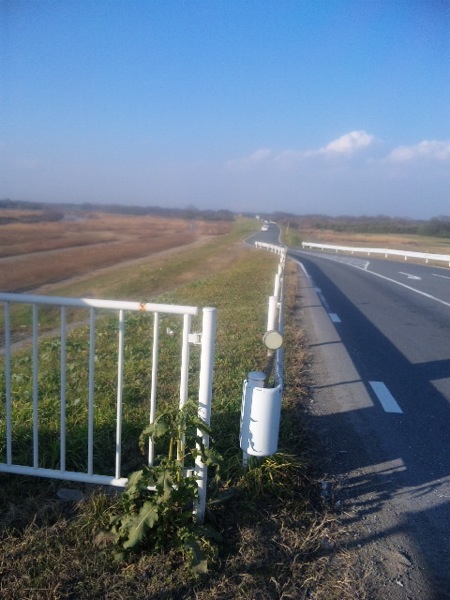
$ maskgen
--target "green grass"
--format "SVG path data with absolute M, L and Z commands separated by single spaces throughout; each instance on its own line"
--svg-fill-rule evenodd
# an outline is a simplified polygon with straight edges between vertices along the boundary
M 276 262 L 274 256 L 248 250 L 233 268 L 204 279 L 199 279 L 159 298 L 159 301 L 197 306 L 216 306 L 218 310 L 218 329 L 216 359 L 214 386 L 214 411 L 222 411 L 239 410 L 241 387 L 247 372 L 260 363 L 264 352 L 261 337 L 264 327 L 266 303 Z M 126 326 L 124 412 L 127 468 L 136 467 L 141 459 L 135 441 L 148 421 L 151 355 L 152 316 L 133 313 L 127 317 Z M 117 317 L 103 317 L 98 323 L 95 342 L 95 437 L 96 443 L 95 472 L 105 474 L 112 471 L 114 448 L 117 348 Z M 81 326 L 70 332 L 67 342 L 67 388 L 68 470 L 86 469 L 86 456 L 89 341 L 88 326 Z M 39 379 L 40 465 L 47 468 L 59 468 L 59 376 L 60 342 L 56 336 L 41 341 L 39 352 Z M 31 464 L 32 408 L 32 349 L 29 345 L 13 355 L 12 366 L 13 438 L 19 440 L 13 446 L 14 461 L 20 464 Z M 181 333 L 181 319 L 173 316 L 161 317 L 161 345 L 159 361 L 158 407 L 177 406 L 180 365 L 179 344 Z M 242 225 L 238 231 L 210 247 L 195 249 L 181 258 L 185 267 L 211 259 L 243 236 Z M 40 310 L 40 328 L 58 328 L 57 313 Z M 0 407 L 0 441 L 5 439 L 5 402 Z M 88 321 L 88 312 L 77 311 L 77 321 Z M 198 348 L 191 347 L 192 362 L 198 361 Z M 201 329 L 201 315 L 193 324 L 193 330 Z M 0 372 L 0 389 L 4 390 L 4 368 Z M 191 387 L 195 395 L 195 372 L 191 372 Z M 5 460 L 5 447 L 0 442 L 0 459 Z M 20 312 L 13 316 L 18 330 Z M 164 334 L 167 327 L 175 333 L 173 337 Z M 254 365 L 249 364 L 249 357 L 254 355 Z M 177 259 L 175 268 L 182 270 Z
M 299 231 L 293 227 L 282 226 L 283 234 L 283 240 L 286 245 L 291 248 L 301 247 L 302 242 L 303 238 Z
M 321 547 L 321 540 L 332 536 L 334 519 L 324 511 L 309 458 L 309 438 L 302 425 L 299 403 L 306 393 L 303 377 L 306 361 L 297 320 L 297 296 L 295 268 L 288 275 L 285 388 L 279 452 L 266 460 L 253 460 L 247 472 L 242 469 L 239 445 L 239 426 L 242 383 L 249 371 L 262 369 L 267 357 L 262 341 L 265 326 L 268 296 L 271 292 L 278 259 L 271 254 L 241 247 L 236 252 L 236 242 L 251 233 L 252 224 L 245 223 L 229 237 L 216 246 L 197 250 L 185 260 L 200 276 L 161 297 L 160 301 L 218 307 L 218 324 L 213 391 L 212 445 L 224 457 L 219 487 L 212 486 L 209 497 L 214 501 L 216 492 L 233 491 L 229 501 L 208 506 L 206 523 L 222 535 L 220 543 L 205 539 L 203 551 L 209 560 L 210 572 L 201 577 L 191 572 L 176 549 L 163 552 L 143 552 L 116 559 L 107 527 L 119 501 L 106 490 L 79 485 L 86 499 L 74 505 L 59 502 L 56 493 L 66 483 L 0 474 L 0 597 L 15 600 L 121 598 L 184 599 L 269 598 L 290 597 L 351 598 L 354 588 L 345 589 L 348 566 L 336 551 L 330 556 Z M 126 468 L 133 471 L 143 459 L 137 447 L 139 432 L 146 425 L 149 373 L 145 329 L 138 317 L 127 323 L 133 342 L 126 350 L 131 359 L 125 378 Z M 113 323 L 105 318 L 99 330 L 97 344 L 98 363 L 96 468 L 107 468 L 114 426 L 115 358 L 109 349 L 116 332 Z M 80 362 L 71 375 L 69 398 L 69 418 L 74 430 L 70 443 L 70 464 L 84 463 L 86 375 L 86 331 L 82 326 L 70 335 L 69 346 Z M 46 434 L 41 447 L 42 459 L 57 465 L 58 383 L 54 375 L 59 343 L 49 338 L 39 350 L 48 375 L 42 379 L 42 418 Z M 30 437 L 30 380 L 25 374 L 30 360 L 26 350 L 16 355 L 18 379 L 14 383 L 15 410 L 19 421 L 17 452 L 26 454 L 26 443 Z M 170 383 L 176 363 L 173 359 L 173 338 L 168 337 L 163 354 L 161 380 L 167 382 L 160 391 L 161 405 L 177 402 L 177 391 Z M 333 575 L 339 569 L 339 589 L 333 597 Z M 210 261 L 210 270 L 200 268 L 194 261 Z M 232 256 L 227 262 L 222 259 L 228 247 Z M 192 347 L 193 359 L 199 348 Z

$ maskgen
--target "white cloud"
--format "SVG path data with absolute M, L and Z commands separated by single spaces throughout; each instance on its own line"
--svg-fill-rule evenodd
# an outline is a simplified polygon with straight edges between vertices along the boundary
M 274 163 L 279 167 L 285 169 L 294 168 L 299 165 L 305 157 L 305 153 L 297 151 L 289 150 L 284 150 L 274 155 Z
M 273 156 L 273 152 L 269 149 L 265 148 L 261 148 L 250 154 L 250 155 L 228 161 L 227 165 L 229 169 L 234 170 L 245 170 L 252 167 L 256 166 L 269 160 Z
M 271 156 L 272 152 L 270 149 L 266 149 L 264 148 L 256 151 L 247 159 L 250 161 L 256 163 L 260 162 L 265 160 Z
M 404 145 L 389 149 L 379 143 L 379 139 L 363 130 L 354 130 L 332 141 L 318 149 L 297 150 L 293 149 L 275 150 L 268 148 L 259 148 L 245 156 L 227 162 L 227 171 L 242 174 L 248 173 L 248 178 L 257 177 L 263 182 L 268 179 L 290 181 L 300 177 L 309 181 L 326 180 L 333 183 L 354 180 L 364 181 L 363 188 L 369 181 L 387 181 L 426 180 L 448 178 L 449 174 L 448 165 L 450 161 L 450 140 L 425 140 L 409 146 Z
M 287 149 L 277 152 L 273 151 L 268 148 L 261 148 L 246 156 L 231 160 L 227 164 L 228 168 L 232 170 L 246 170 L 253 167 L 263 165 L 272 165 L 282 169 L 293 169 L 298 167 L 307 159 L 323 156 L 349 156 L 372 145 L 376 140 L 375 136 L 367 133 L 363 130 L 349 132 L 337 139 L 333 140 L 324 147 L 319 149 L 302 151 Z
M 363 130 L 352 131 L 332 141 L 326 146 L 318 151 L 319 153 L 328 155 L 339 154 L 351 154 L 359 150 L 366 148 L 375 142 L 375 136 L 369 134 Z
M 387 158 L 388 160 L 399 163 L 403 163 L 419 159 L 427 159 L 443 161 L 446 160 L 450 160 L 450 140 L 439 141 L 437 140 L 425 140 L 415 145 L 409 146 L 400 146 L 391 151 Z

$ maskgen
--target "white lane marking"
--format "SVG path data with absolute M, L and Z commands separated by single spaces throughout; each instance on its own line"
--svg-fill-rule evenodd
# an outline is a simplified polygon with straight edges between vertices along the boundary
M 339 317 L 336 313 L 330 313 L 328 307 L 327 303 L 324 297 L 320 288 L 316 287 L 314 288 L 322 304 L 328 312 L 330 318 L 333 323 L 341 323 L 341 319 Z M 307 278 L 311 279 L 310 275 L 309 275 L 304 266 L 301 262 L 297 261 L 296 261 L 300 266 L 305 274 Z
M 406 284 L 396 280 L 380 274 L 370 270 L 364 267 L 356 266 L 358 265 L 347 263 L 351 266 L 358 269 L 363 270 L 369 274 L 373 275 L 403 287 L 409 290 L 425 297 L 429 299 L 437 302 L 445 306 L 450 307 L 450 302 L 447 302 L 430 294 L 414 288 Z M 327 258 L 326 255 L 321 255 L 320 258 Z M 307 254 L 312 255 L 312 253 L 304 253 Z
M 318 256 L 325 259 L 344 264 L 347 264 L 365 270 L 370 266 L 370 261 L 364 260 L 362 259 L 343 256 L 333 256 L 319 252 L 313 252 L 301 251 L 305 254 L 311 256 Z
M 366 270 L 367 273 L 378 277 L 403 287 L 427 298 L 435 301 L 446 306 L 450 307 L 450 302 L 447 302 L 425 292 L 416 289 L 408 285 L 380 274 L 373 271 Z
M 386 386 L 383 382 L 374 381 L 370 381 L 369 383 L 381 404 L 385 412 L 392 413 L 403 414 L 402 410 Z
M 321 289 L 316 287 L 315 290 L 322 305 L 329 314 L 330 312 L 330 308 L 323 294 Z
M 422 278 L 419 276 L 414 275 L 403 272 L 399 272 L 399 274 L 404 275 L 409 279 L 417 280 L 421 280 Z
M 310 279 L 310 275 L 308 273 L 306 269 L 302 263 L 298 261 L 296 261 L 302 269 L 305 275 L 308 279 Z
M 329 316 L 332 322 L 335 323 L 341 323 L 341 319 L 339 317 L 336 313 L 329 313 Z
M 450 277 L 448 276 L 438 274 L 434 273 L 431 275 L 434 276 L 441 278 L 450 280 Z

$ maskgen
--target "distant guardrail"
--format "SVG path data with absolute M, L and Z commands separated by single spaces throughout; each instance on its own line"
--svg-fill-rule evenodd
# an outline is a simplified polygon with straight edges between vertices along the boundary
M 446 262 L 450 268 L 450 255 L 446 255 L 430 253 L 424 253 L 411 251 L 376 248 L 355 247 L 347 246 L 342 246 L 318 243 L 302 242 L 302 247 L 307 248 L 315 248 L 323 250 L 332 250 L 338 253 L 339 251 L 353 253 L 361 253 L 369 255 L 374 254 L 380 254 L 387 258 L 390 256 L 402 256 L 406 262 L 410 258 L 414 258 L 424 260 L 427 264 L 429 261 Z
M 285 256 L 286 252 L 286 248 L 284 246 L 267 243 L 258 241 L 255 241 L 255 247 L 260 249 L 264 249 L 272 253 L 274 253 L 280 256 Z

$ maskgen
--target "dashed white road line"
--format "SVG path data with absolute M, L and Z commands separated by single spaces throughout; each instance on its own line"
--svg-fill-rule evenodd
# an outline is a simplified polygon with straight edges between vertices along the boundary
M 329 316 L 332 322 L 335 323 L 341 323 L 341 319 L 339 317 L 336 313 L 329 313 Z
M 399 274 L 404 275 L 409 279 L 416 280 L 420 280 L 423 279 L 419 276 L 418 276 L 404 272 L 399 272 Z
M 386 413 L 403 414 L 402 410 L 395 399 L 392 395 L 387 387 L 383 382 L 377 381 L 369 381 L 370 386 L 377 397 L 382 407 Z M 329 312 L 327 303 L 320 288 L 314 287 L 315 290 L 322 304 L 327 311 L 332 322 L 335 323 L 341 323 L 342 321 L 336 313 Z M 300 261 L 297 261 L 302 268 L 306 276 L 310 279 L 310 277 L 305 268 Z M 405 287 L 410 288 L 404 284 L 399 284 Z M 379 276 L 385 279 L 389 279 L 387 277 Z M 395 280 L 390 280 L 396 283 Z
M 374 381 L 370 381 L 369 383 L 381 404 L 384 410 L 389 413 L 403 414 L 402 410 L 386 386 L 383 382 Z

